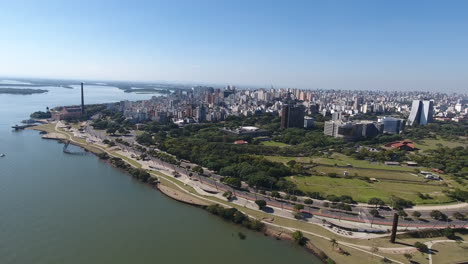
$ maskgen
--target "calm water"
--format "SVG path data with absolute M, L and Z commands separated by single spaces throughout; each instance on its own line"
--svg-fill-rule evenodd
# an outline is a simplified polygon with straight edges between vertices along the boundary
M 93 155 L 75 156 L 62 153 L 62 146 L 54 141 L 42 140 L 38 132 L 32 131 L 13 132 L 9 127 L 25 119 L 34 111 L 65 104 L 79 104 L 79 90 L 49 87 L 50 93 L 31 95 L 0 95 L 0 153 L 6 153 L 6 157 L 0 159 L 0 263 L 36 264 L 69 263 L 268 263 L 319 263 L 316 258 L 297 247 L 286 242 L 274 240 L 227 223 L 203 210 L 185 205 L 169 199 L 149 187 L 134 181 L 127 175 L 100 161 Z M 148 99 L 151 95 L 126 94 L 115 88 L 94 86 L 86 88 L 86 103 L 96 103 L 123 100 Z M 247 240 L 240 240 L 236 235 L 239 230 L 247 234 Z

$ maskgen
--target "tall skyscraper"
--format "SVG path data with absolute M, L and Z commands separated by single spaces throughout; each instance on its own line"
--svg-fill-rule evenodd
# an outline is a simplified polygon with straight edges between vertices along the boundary
M 433 107 L 433 101 L 432 101 L 413 100 L 410 115 L 408 119 L 408 123 L 410 126 L 417 125 L 427 125 L 427 124 L 432 122 L 433 120 L 433 116 L 434 112 Z
M 286 104 L 282 106 L 281 117 L 281 128 L 292 128 L 290 127 L 303 128 L 304 126 L 304 119 L 305 111 L 304 106 L 301 105 L 297 106 L 291 106 L 287 104 Z

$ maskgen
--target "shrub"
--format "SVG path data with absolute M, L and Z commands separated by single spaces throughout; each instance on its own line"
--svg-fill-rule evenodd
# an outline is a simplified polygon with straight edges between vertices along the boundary
M 435 219 L 438 220 L 443 221 L 447 220 L 447 216 L 445 214 L 438 210 L 433 210 L 432 212 L 431 210 L 430 216 Z
M 292 237 L 294 241 L 298 244 L 302 246 L 306 244 L 307 240 L 303 235 L 301 231 L 296 231 L 292 233 Z
M 414 211 L 412 214 L 412 216 L 417 218 L 421 217 L 421 213 L 418 211 Z
M 423 253 L 427 253 L 429 250 L 428 246 L 420 242 L 416 242 L 414 245 L 419 251 Z
M 265 200 L 257 200 L 254 202 L 258 205 L 259 209 L 263 209 L 267 204 Z
M 295 204 L 294 206 L 294 210 L 299 211 L 305 208 L 304 207 L 302 204 Z

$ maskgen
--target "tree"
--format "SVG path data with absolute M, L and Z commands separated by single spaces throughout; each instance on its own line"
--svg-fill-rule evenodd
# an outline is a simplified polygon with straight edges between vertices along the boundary
M 332 238 L 330 241 L 333 249 L 337 246 L 338 246 L 338 241 L 337 243 L 336 239 Z
M 307 242 L 306 238 L 304 237 L 302 232 L 300 231 L 296 231 L 292 233 L 292 237 L 294 241 L 298 244 L 302 246 Z
M 313 204 L 313 200 L 311 199 L 305 199 L 304 202 L 306 204 L 310 204 L 308 205 Z
M 427 253 L 429 250 L 429 249 L 427 245 L 420 242 L 416 242 L 414 245 L 419 251 L 423 253 Z
M 263 209 L 265 208 L 267 204 L 265 200 L 257 200 L 254 202 L 258 205 L 259 209 Z
M 304 209 L 304 205 L 300 204 L 295 204 L 294 206 L 294 210 L 299 211 Z
M 113 135 L 115 135 L 115 132 L 118 130 L 114 127 L 111 127 L 107 129 L 106 132 L 107 133 Z
M 450 239 L 455 239 L 455 233 L 453 229 L 451 228 L 445 228 L 443 231 L 444 236 L 445 236 Z
M 421 213 L 418 211 L 414 211 L 412 214 L 413 217 L 417 218 L 421 217 Z
M 233 195 L 231 191 L 227 191 L 223 193 L 223 195 L 227 200 L 231 200 L 233 197 Z
M 237 178 L 231 177 L 225 177 L 224 179 L 223 177 L 223 182 L 235 188 L 240 188 L 241 186 L 241 180 Z
M 119 133 L 123 135 L 127 134 L 127 130 L 123 127 L 120 127 L 118 130 Z
M 377 209 L 373 209 L 368 212 L 372 215 L 372 216 L 377 217 L 380 215 L 378 210 Z
M 438 220 L 443 221 L 447 220 L 447 216 L 445 214 L 438 210 L 433 210 L 432 212 L 431 210 L 430 216 L 435 219 Z
M 204 172 L 203 168 L 200 166 L 195 166 L 192 170 L 197 173 L 199 174 L 203 174 Z
M 281 195 L 278 193 L 280 192 L 274 191 L 271 192 L 271 197 L 276 198 L 281 198 Z
M 413 255 L 409 253 L 405 253 L 404 256 L 407 260 L 411 262 L 411 260 L 413 257 Z
M 368 204 L 371 205 L 375 205 L 375 207 L 379 206 L 383 206 L 385 204 L 383 200 L 379 198 L 374 197 L 374 198 L 369 199 Z
M 452 213 L 454 214 L 452 215 L 455 219 L 463 221 L 464 219 L 465 221 L 465 216 L 459 212 L 454 212 L 456 213 Z
M 408 216 L 408 214 L 403 210 L 399 210 L 398 214 L 399 214 L 400 217 L 404 218 Z
M 291 160 L 287 162 L 287 165 L 291 168 L 293 168 L 296 164 L 297 162 L 295 160 Z

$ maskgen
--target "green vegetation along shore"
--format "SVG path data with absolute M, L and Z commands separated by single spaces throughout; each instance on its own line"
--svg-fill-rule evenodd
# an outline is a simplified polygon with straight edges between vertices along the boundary
M 49 91 L 44 89 L 40 89 L 18 88 L 1 88 L 0 86 L 0 94 L 12 94 L 27 95 L 45 93 Z

